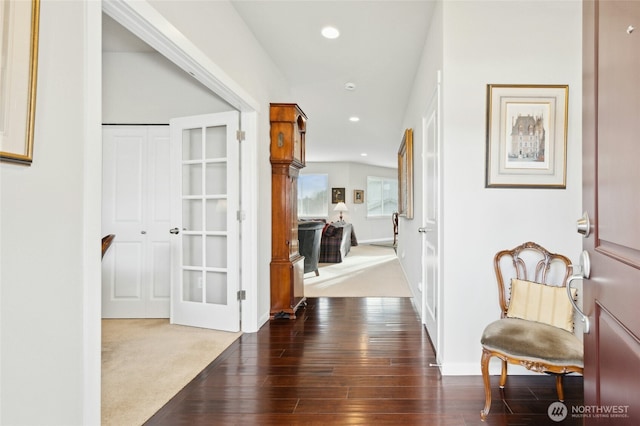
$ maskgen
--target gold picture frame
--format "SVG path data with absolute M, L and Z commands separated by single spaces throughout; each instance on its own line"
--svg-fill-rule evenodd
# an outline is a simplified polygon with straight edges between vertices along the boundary
M 364 190 L 354 190 L 354 198 L 353 203 L 356 204 L 360 204 L 364 202 Z
M 410 128 L 405 130 L 398 152 L 398 211 L 399 215 L 413 220 L 413 130 Z
M 535 188 L 566 189 L 566 160 L 568 117 L 568 85 L 515 85 L 487 84 L 486 179 L 485 188 Z
M 332 200 L 332 204 L 336 204 L 340 202 L 345 202 L 345 188 L 343 187 L 341 188 L 332 188 L 331 194 Z
M 33 160 L 36 94 L 38 59 L 39 23 L 40 0 L 21 1 L 15 0 L 3 1 L 0 7 L 0 20 L 3 24 L 0 33 L 0 44 L 2 59 L 6 60 L 6 64 L 1 64 L 4 75 L 0 82 L 0 160 L 30 165 Z

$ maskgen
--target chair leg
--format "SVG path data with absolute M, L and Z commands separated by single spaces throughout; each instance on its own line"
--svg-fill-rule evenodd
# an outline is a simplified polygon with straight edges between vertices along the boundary
M 318 276 L 319 276 L 319 272 L 317 268 L 315 271 L 315 275 Z
M 557 373 L 556 378 L 556 386 L 558 397 L 559 402 L 564 402 L 563 383 L 563 375 Z
M 484 421 L 490 410 L 491 400 L 490 375 L 489 377 L 489 363 L 491 356 L 490 352 L 484 349 L 483 350 L 481 361 L 481 369 L 483 378 L 485 395 L 485 405 L 483 410 L 481 410 L 481 420 Z
M 502 361 L 502 367 L 500 380 L 499 385 L 502 390 L 505 387 L 507 378 L 507 373 L 508 365 L 507 361 L 503 360 Z

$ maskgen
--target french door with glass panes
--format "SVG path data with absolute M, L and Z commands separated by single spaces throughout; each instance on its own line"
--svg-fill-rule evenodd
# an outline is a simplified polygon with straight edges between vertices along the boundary
M 239 276 L 239 227 L 238 223 L 239 199 L 239 143 L 236 136 L 239 126 L 239 112 L 230 112 L 171 119 L 172 193 L 172 272 L 171 323 L 229 331 L 238 331 L 240 327 L 240 310 L 238 298 Z

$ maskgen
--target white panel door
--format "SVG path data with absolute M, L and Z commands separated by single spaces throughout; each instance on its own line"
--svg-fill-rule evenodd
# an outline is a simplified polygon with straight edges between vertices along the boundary
M 423 177 L 422 181 L 423 193 L 423 212 L 421 232 L 422 232 L 422 317 L 437 355 L 440 348 L 439 304 L 441 288 L 440 284 L 440 245 L 441 245 L 439 228 L 440 216 L 440 161 L 439 138 L 439 84 L 423 121 Z
M 102 234 L 116 234 L 115 240 L 103 259 L 102 266 L 102 318 L 167 318 L 169 314 L 170 288 L 170 248 L 169 244 L 170 194 L 170 166 L 169 128 L 165 126 L 105 126 L 103 130 L 103 191 Z
M 154 318 L 169 318 L 171 289 L 170 258 L 171 253 L 170 244 L 171 193 L 170 176 L 170 134 L 167 126 L 155 127 L 148 127 L 148 147 L 146 191 L 146 242 L 147 246 L 145 251 L 146 255 L 143 281 L 146 293 L 146 316 Z
M 181 118 L 171 120 L 172 196 L 172 274 L 171 323 L 229 331 L 240 331 L 240 304 L 238 300 L 239 278 L 239 226 L 237 217 L 239 209 L 239 143 L 236 138 L 239 125 L 239 112 L 223 113 Z

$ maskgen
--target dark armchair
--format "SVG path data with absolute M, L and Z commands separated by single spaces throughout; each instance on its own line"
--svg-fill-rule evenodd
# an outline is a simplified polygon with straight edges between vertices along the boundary
M 304 273 L 314 271 L 317 277 L 319 274 L 318 269 L 318 265 L 320 254 L 321 236 L 325 223 L 317 221 L 305 221 L 298 223 L 298 229 L 299 251 L 302 256 L 304 256 Z

